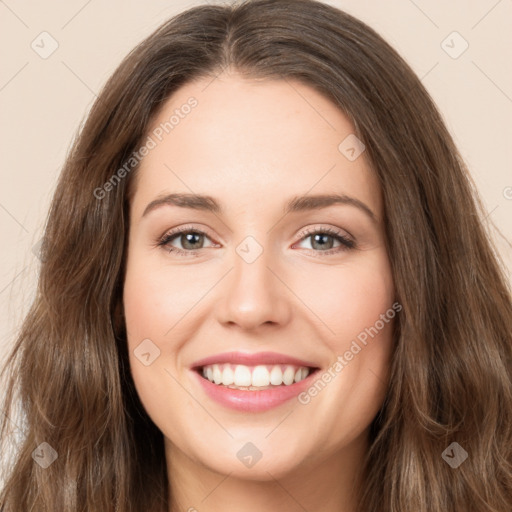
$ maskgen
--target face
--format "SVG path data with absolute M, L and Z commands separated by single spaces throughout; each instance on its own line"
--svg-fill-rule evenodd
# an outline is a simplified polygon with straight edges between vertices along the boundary
M 130 208 L 129 246 L 124 291 L 124 302 L 131 370 L 138 394 L 147 412 L 164 436 L 167 457 L 185 458 L 190 463 L 224 474 L 262 480 L 285 475 L 306 464 L 312 467 L 351 456 L 359 460 L 366 447 L 368 428 L 384 400 L 392 345 L 394 288 L 384 237 L 382 198 L 376 177 L 368 167 L 349 120 L 325 97 L 301 82 L 246 79 L 234 72 L 198 81 L 182 87 L 167 101 L 148 132 L 147 151 L 139 169 Z M 342 198 L 335 203 L 319 196 Z

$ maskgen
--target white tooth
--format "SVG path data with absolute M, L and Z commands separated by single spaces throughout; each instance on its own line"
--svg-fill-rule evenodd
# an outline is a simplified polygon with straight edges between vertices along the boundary
M 295 382 L 299 382 L 300 381 L 302 377 L 302 372 L 300 367 L 296 372 L 294 376 L 294 380 Z
M 237 386 L 251 386 L 252 381 L 250 368 L 242 365 L 237 365 L 235 369 L 234 376 L 234 384 Z
M 202 368 L 202 373 L 203 377 L 207 378 L 207 368 L 205 367 Z
M 295 375 L 294 368 L 291 366 L 287 366 L 283 374 L 283 382 L 285 385 L 289 385 L 293 384 L 294 380 L 294 373 Z
M 270 378 L 269 373 L 266 366 L 260 365 L 254 368 L 252 372 L 252 386 L 262 387 L 263 386 L 268 386 L 270 382 Z
M 309 374 L 309 368 L 304 367 L 300 370 L 302 371 L 301 380 L 305 379 Z
M 218 364 L 214 364 L 213 367 L 213 379 L 215 383 L 216 384 L 220 384 L 222 381 L 222 373 L 220 369 Z
M 234 383 L 234 373 L 229 364 L 226 364 L 223 370 L 222 375 L 222 384 L 226 386 L 230 385 Z
M 213 382 L 213 370 L 211 366 L 208 366 L 207 369 L 207 377 L 209 381 Z
M 270 383 L 273 385 L 281 385 L 283 381 L 283 373 L 280 366 L 276 365 L 272 369 L 270 373 Z

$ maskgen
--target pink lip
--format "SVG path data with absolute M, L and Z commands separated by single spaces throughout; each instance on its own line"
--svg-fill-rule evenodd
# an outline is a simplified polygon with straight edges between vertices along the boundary
M 243 412 L 261 412 L 278 406 L 295 397 L 311 384 L 313 376 L 316 372 L 311 372 L 306 379 L 288 386 L 284 385 L 278 386 L 273 389 L 267 389 L 259 391 L 239 390 L 215 384 L 204 378 L 200 372 L 201 368 L 207 365 L 229 363 L 249 366 L 264 365 L 292 365 L 301 367 L 318 368 L 314 363 L 282 354 L 271 352 L 261 352 L 252 354 L 240 352 L 227 352 L 208 357 L 194 362 L 191 366 L 192 372 L 208 396 L 223 406 Z
M 315 363 L 302 360 L 286 355 L 273 352 L 246 353 L 240 352 L 226 352 L 208 357 L 195 362 L 190 367 L 196 369 L 207 365 L 227 363 L 236 364 L 240 364 L 248 366 L 286 364 L 304 367 L 316 368 Z
M 275 388 L 258 391 L 241 390 L 233 389 L 220 385 L 216 385 L 203 377 L 196 370 L 191 373 L 193 373 L 208 396 L 223 406 L 240 411 L 247 412 L 260 412 L 268 410 L 278 406 L 295 397 L 311 385 L 313 379 L 317 372 L 314 372 L 301 381 L 288 386 L 282 385 Z

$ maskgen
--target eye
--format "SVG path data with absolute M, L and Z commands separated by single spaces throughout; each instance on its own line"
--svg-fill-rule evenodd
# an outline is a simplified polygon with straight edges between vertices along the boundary
M 157 245 L 166 248 L 169 252 L 173 252 L 185 256 L 196 256 L 198 250 L 203 248 L 202 246 L 204 242 L 205 238 L 209 238 L 206 232 L 188 226 L 184 226 L 165 234 L 159 241 Z M 179 241 L 181 248 L 175 247 L 170 244 L 175 241 Z
M 162 247 L 171 252 L 184 256 L 197 256 L 199 250 L 205 248 L 203 245 L 205 239 L 210 239 L 207 233 L 199 229 L 188 226 L 183 226 L 165 234 L 157 243 L 158 246 Z M 356 243 L 341 232 L 332 228 L 317 228 L 304 231 L 300 234 L 301 238 L 301 242 L 311 239 L 311 250 L 322 255 L 329 255 L 351 249 L 356 248 Z M 175 247 L 172 243 L 177 241 L 182 247 Z M 337 241 L 338 246 L 334 246 Z M 209 247 L 217 246 L 213 244 Z
M 307 230 L 301 233 L 301 242 L 307 241 L 309 239 L 313 251 L 317 253 L 324 253 L 320 256 L 332 255 L 334 253 L 338 253 L 343 251 L 352 249 L 356 247 L 356 243 L 345 235 L 342 232 L 332 228 L 316 228 Z M 337 247 L 334 246 L 335 242 L 339 244 Z

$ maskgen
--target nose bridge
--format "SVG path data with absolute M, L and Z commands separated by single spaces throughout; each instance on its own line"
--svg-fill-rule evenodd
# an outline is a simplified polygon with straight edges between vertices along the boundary
M 247 329 L 253 329 L 264 323 L 283 323 L 289 319 L 289 309 L 287 303 L 286 289 L 270 269 L 278 266 L 277 257 L 269 247 L 269 236 L 259 234 L 257 240 L 256 236 L 247 236 L 235 247 L 233 257 L 233 269 L 228 278 L 223 302 L 222 317 L 224 321 L 235 323 Z

